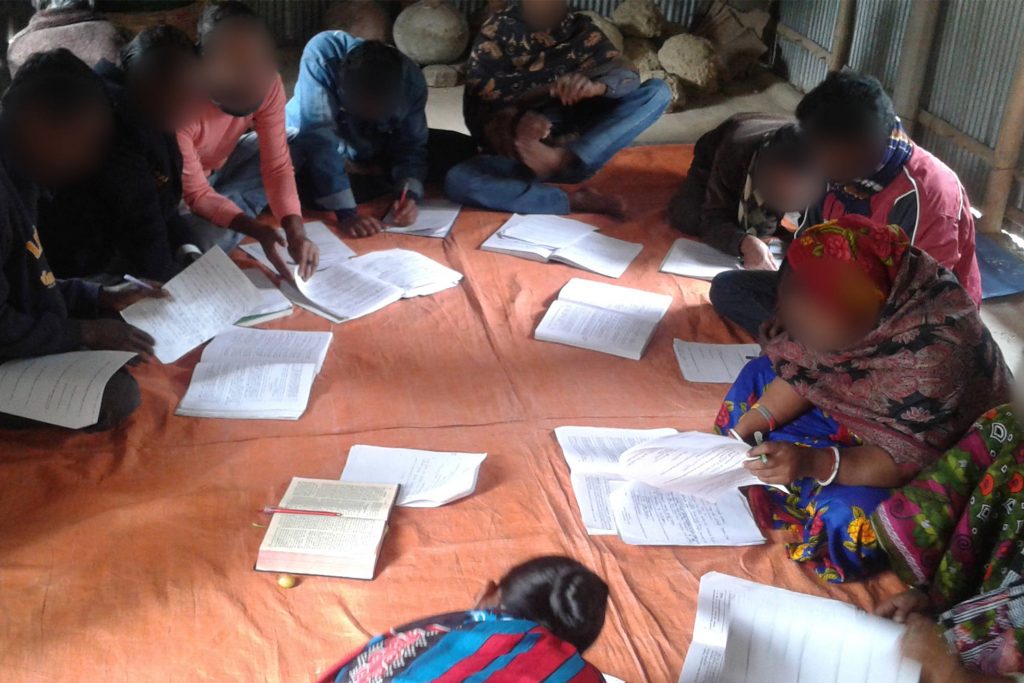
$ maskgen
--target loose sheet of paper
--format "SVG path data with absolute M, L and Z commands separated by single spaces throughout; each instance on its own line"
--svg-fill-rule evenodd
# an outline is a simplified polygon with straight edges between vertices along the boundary
M 432 294 L 454 286 L 462 279 L 462 274 L 439 263 L 417 252 L 403 249 L 389 249 L 365 254 L 352 260 L 349 265 L 359 271 L 400 288 L 404 290 L 404 298 Z
M 551 259 L 559 261 L 612 278 L 620 278 L 642 250 L 644 245 L 613 238 L 594 231 L 553 252 Z
M 318 270 L 323 270 L 333 265 L 344 262 L 355 255 L 354 251 L 346 244 L 325 224 L 317 221 L 304 224 L 307 238 L 319 247 L 319 263 Z M 240 246 L 243 251 L 273 272 L 277 270 L 267 257 L 261 245 L 257 243 L 248 243 Z M 278 248 L 285 263 L 290 269 L 297 265 L 285 248 Z M 280 235 L 284 236 L 284 230 L 279 230 Z
M 639 445 L 623 453 L 619 462 L 622 476 L 632 481 L 638 481 L 654 488 L 695 496 L 710 501 L 716 501 L 739 487 L 762 484 L 743 464 L 749 460 L 750 445 L 731 438 L 698 432 L 687 432 L 662 438 Z
M 194 369 L 190 384 L 175 414 L 196 417 L 251 419 L 298 419 L 306 409 L 312 384 L 316 374 L 316 365 L 310 363 L 242 364 L 235 362 L 200 362 Z
M 278 363 L 313 363 L 319 373 L 334 333 L 326 332 L 279 330 L 264 330 L 241 328 L 232 328 L 214 338 L 204 350 L 200 360 L 204 362 L 221 362 L 230 363 L 245 362 L 273 364 Z
M 386 485 L 346 482 L 298 477 L 294 477 L 279 503 L 280 507 L 292 509 L 337 512 L 347 516 L 387 521 L 396 487 Z
M 655 323 L 659 322 L 664 316 L 673 301 L 671 296 L 579 278 L 573 278 L 561 289 L 558 298 L 560 300 L 584 304 L 634 316 Z
M 171 296 L 166 299 L 143 299 L 123 310 L 121 315 L 125 321 L 147 332 L 156 340 L 155 355 L 163 363 L 173 363 L 186 353 L 229 327 L 260 303 L 260 294 L 253 284 L 219 247 L 215 247 L 165 284 L 164 288 Z
M 706 244 L 691 239 L 681 238 L 676 240 L 665 257 L 661 267 L 661 272 L 669 273 L 696 279 L 711 280 L 722 272 L 741 268 L 738 258 L 721 252 Z
M 619 488 L 628 484 L 624 481 L 610 477 L 593 475 L 570 473 L 570 482 L 588 535 L 613 535 L 617 533 L 610 503 L 612 493 Z
M 382 308 L 402 298 L 404 290 L 360 271 L 347 264 L 341 264 L 317 273 L 306 282 L 296 276 L 297 290 L 315 306 L 342 320 L 350 320 L 366 315 Z
M 797 593 L 710 571 L 701 578 L 693 637 L 679 681 L 683 683 L 874 683 L 880 681 L 895 683 L 916 683 L 920 676 L 920 665 L 901 656 L 900 643 L 903 627 L 887 620 L 867 614 L 846 603 Z
M 499 230 L 500 234 L 505 237 L 552 249 L 559 249 L 567 246 L 590 233 L 596 231 L 596 227 L 571 219 L 549 215 L 531 215 L 527 216 L 515 214 Z
M 480 467 L 486 457 L 485 453 L 469 453 L 441 452 L 360 445 L 355 445 L 350 449 L 345 467 L 341 476 L 341 481 L 383 484 L 381 483 L 399 484 L 399 495 L 395 504 L 406 507 L 438 507 L 469 495 L 475 490 Z
M 655 489 L 639 483 L 631 483 L 611 493 L 611 507 L 617 530 L 623 541 L 633 545 L 726 546 L 743 546 L 763 543 L 765 539 L 757 527 L 745 498 L 738 490 L 725 494 L 714 503 L 692 496 Z
M 79 429 L 93 425 L 99 420 L 103 394 L 110 378 L 134 356 L 133 352 L 113 351 L 78 351 L 9 361 L 0 365 L 0 412 L 72 429 Z
M 640 360 L 657 324 L 632 315 L 563 300 L 556 300 L 550 307 L 535 331 L 535 338 L 542 341 L 554 342 L 609 354 L 633 360 Z
M 672 428 L 642 430 L 575 426 L 562 426 L 553 430 L 572 474 L 611 476 L 621 477 L 620 456 L 632 447 L 664 437 L 673 435 L 678 432 Z
M 758 344 L 719 344 L 690 342 L 677 339 L 672 343 L 683 377 L 689 382 L 730 384 L 735 381 L 746 364 L 760 356 L 762 350 Z
M 462 207 L 458 204 L 446 199 L 426 199 L 418 202 L 418 213 L 417 220 L 409 226 L 393 226 L 393 218 L 390 211 L 383 221 L 387 226 L 386 231 L 428 237 L 443 238 L 447 236 L 454 224 Z

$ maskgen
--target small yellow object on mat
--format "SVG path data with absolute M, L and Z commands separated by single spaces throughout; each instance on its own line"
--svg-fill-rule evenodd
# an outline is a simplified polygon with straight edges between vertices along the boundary
M 297 583 L 296 577 L 292 575 L 288 574 L 282 574 L 278 576 L 277 582 L 279 586 L 285 589 L 289 589 L 294 587 Z

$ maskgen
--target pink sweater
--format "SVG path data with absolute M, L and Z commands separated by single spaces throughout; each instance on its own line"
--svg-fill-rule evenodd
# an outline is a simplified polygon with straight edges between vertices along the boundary
M 208 183 L 208 175 L 222 167 L 236 146 L 239 138 L 249 130 L 254 130 L 258 135 L 260 154 L 260 169 L 271 211 L 278 221 L 289 215 L 302 215 L 285 127 L 285 94 L 282 80 L 278 77 L 267 96 L 257 111 L 247 117 L 235 117 L 224 112 L 213 103 L 209 103 L 199 118 L 177 132 L 178 143 L 183 157 L 183 194 L 185 202 L 193 213 L 221 227 L 227 227 L 243 211 L 231 200 L 217 193 Z

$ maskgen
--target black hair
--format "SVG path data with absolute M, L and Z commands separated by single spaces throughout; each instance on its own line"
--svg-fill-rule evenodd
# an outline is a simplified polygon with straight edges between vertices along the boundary
M 802 127 L 812 138 L 855 142 L 869 140 L 881 140 L 889 136 L 897 121 L 897 117 L 893 103 L 878 80 L 873 77 L 849 72 L 833 72 L 802 99 L 797 108 L 796 113 Z
M 798 124 L 793 123 L 784 125 L 769 135 L 758 155 L 758 164 L 765 164 L 771 166 L 780 166 L 798 171 L 808 169 L 812 164 L 811 149 L 806 137 Z
M 187 60 L 195 59 L 198 55 L 196 47 L 189 37 L 180 29 L 165 24 L 145 29 L 134 37 L 121 51 L 120 55 L 122 67 L 126 73 L 143 72 L 155 79 L 160 80 L 169 75 L 180 65 Z
M 32 0 L 32 5 L 36 11 L 53 10 L 89 10 L 91 11 L 95 9 L 95 0 Z
M 209 35 L 220 25 L 226 22 L 234 22 L 247 23 L 267 30 L 267 26 L 261 17 L 257 14 L 247 5 L 239 0 L 225 0 L 208 5 L 203 11 L 198 21 L 197 29 L 199 45 L 202 46 L 207 40 Z
M 101 79 L 81 60 L 65 47 L 50 51 L 38 53 L 31 56 L 16 73 L 2 100 L 3 115 L 7 117 L 26 107 L 36 108 L 45 115 L 55 118 L 69 118 L 92 106 L 102 105 L 110 107 L 110 100 Z
M 395 48 L 380 41 L 365 41 L 351 50 L 340 65 L 340 75 L 343 86 L 348 93 L 360 97 L 394 99 L 401 92 L 402 82 L 403 60 L 400 52 Z
M 581 652 L 590 647 L 597 638 L 604 624 L 608 595 L 608 585 L 593 572 L 577 561 L 564 556 L 547 556 L 534 559 L 513 567 L 499 582 L 502 609 L 513 616 L 538 622 L 554 634 L 574 646 Z

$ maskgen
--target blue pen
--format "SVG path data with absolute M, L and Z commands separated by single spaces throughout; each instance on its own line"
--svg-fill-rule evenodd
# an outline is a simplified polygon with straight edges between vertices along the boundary
M 157 288 L 144 281 L 129 274 L 124 274 L 123 279 L 127 282 L 133 284 L 147 290 L 152 291 L 157 291 Z

